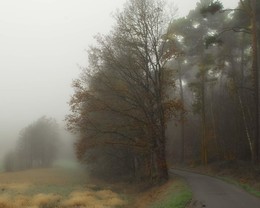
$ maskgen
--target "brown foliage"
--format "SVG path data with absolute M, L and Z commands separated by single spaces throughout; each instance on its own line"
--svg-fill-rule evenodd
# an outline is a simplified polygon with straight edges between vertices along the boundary
M 117 14 L 117 24 L 114 30 L 110 35 L 96 38 L 100 46 L 91 48 L 89 53 L 90 63 L 89 70 L 85 70 L 78 79 L 74 81 L 73 86 L 75 92 L 70 101 L 71 111 L 73 113 L 66 118 L 69 130 L 80 132 L 80 138 L 75 145 L 78 158 L 85 161 L 86 157 L 94 158 L 96 163 L 98 154 L 102 159 L 107 152 L 111 150 L 110 155 L 114 155 L 107 160 L 113 161 L 115 157 L 125 160 L 130 164 L 131 169 L 125 172 L 134 172 L 149 161 L 150 175 L 156 174 L 167 178 L 167 167 L 165 157 L 165 134 L 166 122 L 173 116 L 177 116 L 177 112 L 183 108 L 181 102 L 172 98 L 170 99 L 168 95 L 169 90 L 173 90 L 175 86 L 172 78 L 173 73 L 167 69 L 166 64 L 170 57 L 164 49 L 164 45 L 167 41 L 162 39 L 163 23 L 163 13 L 161 9 L 163 4 L 158 0 L 151 1 L 131 0 L 126 6 L 124 12 Z

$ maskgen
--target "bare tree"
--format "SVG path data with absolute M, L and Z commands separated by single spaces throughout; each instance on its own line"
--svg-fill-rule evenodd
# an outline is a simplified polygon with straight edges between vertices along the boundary
M 167 50 L 164 49 L 165 41 L 162 37 L 166 30 L 163 6 L 163 2 L 155 0 L 130 0 L 126 6 L 123 12 L 116 14 L 117 23 L 111 34 L 105 37 L 97 37 L 99 46 L 91 49 L 89 55 L 90 60 L 89 75 L 83 73 L 80 78 L 74 82 L 75 93 L 71 101 L 72 113 L 67 119 L 69 128 L 73 130 L 79 130 L 84 132 L 82 138 L 77 145 L 77 149 L 81 156 L 85 154 L 89 146 L 93 147 L 89 141 L 95 140 L 94 145 L 118 145 L 130 147 L 132 150 L 134 169 L 144 168 L 143 174 L 147 173 L 152 178 L 156 178 L 160 180 L 168 180 L 168 171 L 165 153 L 166 136 L 165 135 L 166 123 L 168 119 L 182 107 L 181 102 L 169 98 L 166 91 L 174 87 L 171 71 L 167 69 L 166 64 L 170 57 L 167 56 Z M 103 139 L 97 140 L 100 136 Z M 80 148 L 85 145 L 85 148 Z

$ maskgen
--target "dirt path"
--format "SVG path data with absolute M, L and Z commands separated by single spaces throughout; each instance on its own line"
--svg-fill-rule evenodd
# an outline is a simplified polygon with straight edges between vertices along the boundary
M 185 177 L 193 192 L 193 200 L 191 204 L 190 208 L 199 208 L 203 207 L 214 208 L 260 208 L 260 199 L 251 195 L 247 193 L 243 190 L 233 185 L 224 182 L 215 178 L 203 175 L 173 169 L 169 172 Z

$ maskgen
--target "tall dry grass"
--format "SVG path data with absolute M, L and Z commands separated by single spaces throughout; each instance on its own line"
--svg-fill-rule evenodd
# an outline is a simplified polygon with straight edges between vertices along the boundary
M 57 207 L 64 208 L 110 208 L 121 207 L 127 203 L 118 195 L 110 190 L 105 190 L 94 192 L 96 191 L 87 190 L 85 191 L 78 191 L 72 192 L 67 198 L 56 194 L 37 194 L 31 197 L 24 195 L 13 196 L 6 194 L 0 195 L 0 208 L 59 208 Z
M 93 185 L 87 185 L 87 180 L 86 173 L 79 170 L 71 170 L 57 169 L 51 168 L 53 169 L 37 169 L 8 173 L 0 173 L 0 208 L 86 208 L 112 208 L 121 207 L 127 203 L 116 193 L 110 190 L 100 190 L 99 186 L 97 190 Z

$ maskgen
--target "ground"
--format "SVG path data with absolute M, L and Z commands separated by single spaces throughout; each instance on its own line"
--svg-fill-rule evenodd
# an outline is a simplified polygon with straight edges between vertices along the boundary
M 123 208 L 165 208 L 172 207 L 172 203 L 177 208 L 184 208 L 186 203 L 190 200 L 191 196 L 187 186 L 183 180 L 175 176 L 165 184 L 152 187 L 145 184 L 116 183 L 112 184 L 92 178 L 88 176 L 85 169 L 73 166 L 60 167 L 41 169 L 35 169 L 16 172 L 4 172 L 0 173 L 0 208 L 53 208 L 57 207 L 62 208 Z
M 121 207 L 127 203 L 124 199 L 124 195 L 120 195 L 112 191 L 106 187 L 101 187 L 95 183 L 92 183 L 87 176 L 85 171 L 81 169 L 49 168 L 45 169 L 35 169 L 16 172 L 0 173 L 0 208 L 20 208 L 24 207 L 29 208 L 51 208 L 55 207 L 68 208 L 80 208 L 88 207 L 103 208 Z

